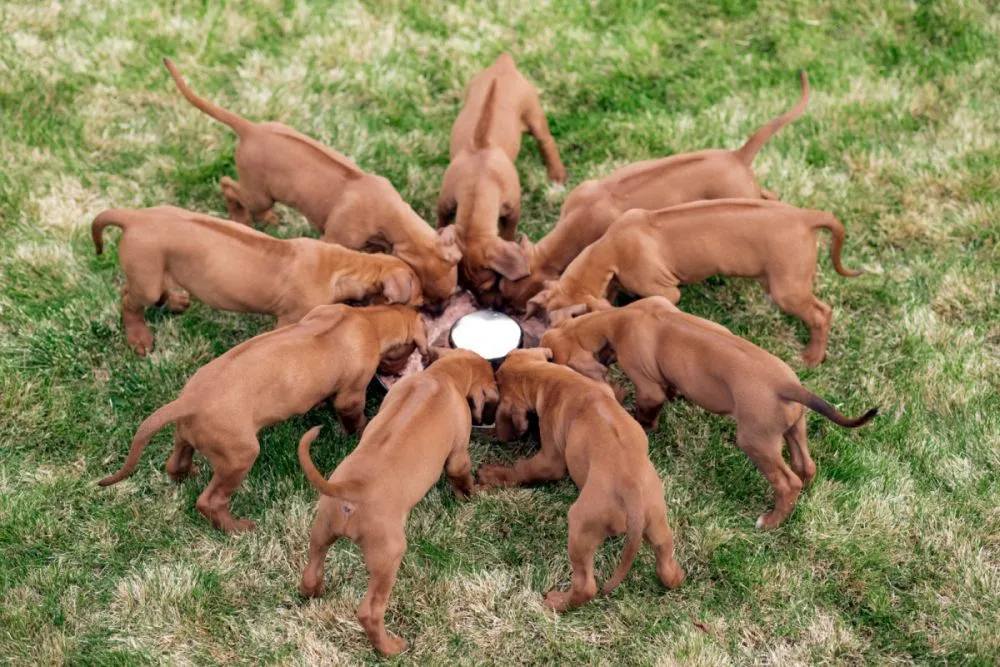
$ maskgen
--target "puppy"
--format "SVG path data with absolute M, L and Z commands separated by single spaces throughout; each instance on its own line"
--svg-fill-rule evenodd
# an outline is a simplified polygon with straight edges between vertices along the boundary
M 483 304 L 490 305 L 496 297 L 498 275 L 514 281 L 528 275 L 527 260 L 520 245 L 514 241 L 520 212 L 521 189 L 514 161 L 519 153 L 522 132 L 527 127 L 537 138 L 553 181 L 563 182 L 566 175 L 535 90 L 521 74 L 508 54 L 502 54 L 490 67 L 473 79 L 465 96 L 465 104 L 452 129 L 450 152 L 451 162 L 445 174 L 437 209 L 438 229 L 455 222 L 463 253 L 459 281 L 473 292 Z
M 366 390 L 384 355 L 396 359 L 399 346 L 427 350 L 425 324 L 417 312 L 401 306 L 378 306 L 354 308 L 341 304 L 317 307 L 296 324 L 254 337 L 203 366 L 193 375 L 177 399 L 156 411 L 141 424 L 134 438 L 125 465 L 116 473 L 99 481 L 100 486 L 110 486 L 132 474 L 146 445 L 155 433 L 171 422 L 176 423 L 175 445 L 165 470 L 178 483 L 190 473 L 195 448 L 209 460 L 214 476 L 196 502 L 196 508 L 220 530 L 230 532 L 254 529 L 253 521 L 232 518 L 229 507 L 230 498 L 250 470 L 260 451 L 256 433 L 262 428 L 309 410 L 329 397 L 346 432 L 352 433 L 365 427 L 364 409 Z
M 767 530 L 779 526 L 792 510 L 802 488 L 810 483 L 816 470 L 807 447 L 805 406 L 843 427 L 854 428 L 864 425 L 878 413 L 873 408 L 857 419 L 847 419 L 825 401 L 802 387 L 794 371 L 778 358 L 712 322 L 679 312 L 665 297 L 649 297 L 620 308 L 593 313 L 566 321 L 543 334 L 542 345 L 552 350 L 554 362 L 566 365 L 591 378 L 602 378 L 607 369 L 595 357 L 616 358 L 621 370 L 635 383 L 636 419 L 647 429 L 656 431 L 658 416 L 664 401 L 680 395 L 712 413 L 729 415 L 737 421 L 737 443 L 771 484 L 775 495 L 774 509 L 758 518 L 756 527 Z M 789 447 L 791 469 L 782 458 L 782 439 Z
M 743 146 L 735 150 L 706 150 L 639 162 L 625 167 L 602 179 L 586 181 L 573 190 L 565 200 L 556 226 L 535 245 L 522 238 L 521 244 L 528 260 L 530 276 L 516 280 L 500 280 L 500 288 L 505 306 L 516 311 L 523 311 L 528 300 L 542 289 L 546 280 L 555 280 L 580 252 L 601 237 L 615 220 L 629 209 L 637 208 L 655 210 L 699 200 L 731 198 L 753 198 L 776 199 L 776 195 L 760 189 L 751 168 L 753 157 L 778 130 L 801 115 L 805 110 L 810 93 L 806 73 L 800 72 L 802 91 L 799 102 L 788 112 L 772 120 L 751 136 Z
M 142 357 L 153 349 L 153 338 L 144 318 L 145 307 L 164 303 L 171 312 L 183 312 L 190 303 L 189 293 L 209 305 L 228 311 L 264 313 L 276 316 L 278 327 L 297 322 L 315 306 L 347 301 L 359 301 L 377 297 L 386 302 L 418 306 L 423 303 L 420 284 L 413 270 L 397 257 L 362 253 L 308 238 L 279 240 L 232 222 L 168 206 L 145 209 L 108 209 L 94 219 L 91 229 L 97 255 L 103 252 L 103 231 L 109 224 L 123 230 L 118 253 L 126 278 L 122 293 L 123 322 L 129 346 Z
M 824 359 L 832 316 L 832 307 L 816 299 L 812 291 L 817 259 L 816 235 L 822 227 L 832 233 L 830 253 L 835 270 L 842 276 L 858 276 L 860 271 L 848 271 L 841 265 L 840 254 L 845 235 L 843 225 L 830 213 L 793 207 L 779 202 L 743 199 L 731 199 L 691 203 L 657 211 L 631 210 L 618 219 L 603 237 L 583 251 L 570 265 L 560 278 L 529 301 L 528 314 L 544 308 L 554 324 L 565 317 L 586 312 L 588 298 L 600 299 L 608 293 L 613 280 L 625 290 L 639 296 L 662 295 L 675 304 L 681 297 L 677 285 L 696 283 L 716 274 L 756 278 L 782 311 L 801 318 L 809 328 L 810 338 L 802 357 L 807 366 L 814 367 Z
M 568 472 L 581 491 L 569 512 L 569 551 L 572 568 L 572 583 L 569 592 L 550 591 L 545 597 L 546 605 L 557 611 L 575 608 L 592 599 L 597 593 L 593 564 L 595 552 L 608 535 L 627 534 L 621 562 L 601 590 L 608 596 L 627 575 L 644 536 L 656 551 L 656 572 L 662 584 L 673 589 L 684 580 L 684 572 L 674 559 L 673 538 L 668 522 L 662 484 L 648 456 L 648 441 L 641 427 L 619 406 L 609 387 L 583 377 L 566 367 L 546 363 L 552 352 L 543 348 L 512 351 L 498 371 L 497 377 L 501 398 L 496 417 L 497 437 L 502 441 L 514 440 L 528 429 L 527 413 L 536 412 L 539 420 L 541 451 L 531 458 L 519 460 L 511 467 L 484 465 L 479 468 L 479 482 L 483 487 L 508 486 L 560 479 Z
M 454 230 L 445 229 L 438 234 L 407 205 L 386 178 L 365 172 L 343 155 L 280 123 L 254 123 L 197 96 L 186 84 L 172 63 L 164 58 L 164 63 L 184 97 L 198 109 L 232 128 L 238 136 L 235 159 L 240 181 L 222 177 L 221 188 L 231 219 L 249 225 L 254 216 L 266 222 L 277 222 L 277 217 L 271 209 L 276 201 L 285 204 L 301 212 L 312 226 L 321 232 L 324 240 L 349 248 L 390 252 L 411 266 L 419 277 L 428 301 L 439 302 L 454 293 L 457 286 L 457 264 L 461 257 Z
M 320 430 L 317 426 L 303 436 L 298 449 L 299 460 L 310 482 L 321 494 L 311 534 L 309 561 L 302 575 L 301 595 L 312 598 L 323 594 L 325 556 L 334 542 L 344 536 L 360 546 L 369 576 L 368 592 L 358 611 L 358 618 L 374 648 L 383 655 L 395 655 L 407 649 L 406 641 L 385 631 L 384 617 L 387 601 L 406 550 L 405 523 L 410 511 L 439 479 L 443 468 L 454 491 L 463 498 L 472 494 L 474 487 L 468 450 L 472 419 L 482 421 L 484 411 L 494 408 L 499 397 L 490 363 L 470 351 L 433 349 L 439 358 L 424 371 L 404 378 L 390 389 L 377 416 L 372 420 L 356 449 L 339 464 L 327 482 L 311 461 L 308 449 Z

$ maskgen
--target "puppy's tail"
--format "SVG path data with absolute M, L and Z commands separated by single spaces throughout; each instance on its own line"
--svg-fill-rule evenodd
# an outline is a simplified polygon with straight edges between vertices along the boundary
M 311 459 L 309 451 L 312 443 L 318 435 L 322 427 L 316 426 L 309 430 L 301 437 L 297 451 L 300 464 L 304 471 L 307 478 L 311 485 L 324 495 L 345 499 L 356 490 L 353 484 L 335 484 L 323 477 Z
M 642 543 L 644 528 L 644 505 L 641 487 L 631 481 L 628 487 L 618 492 L 619 501 L 624 505 L 627 519 L 626 528 L 626 539 L 621 561 L 612 575 L 602 586 L 602 595 L 610 595 L 622 582 L 630 569 Z
M 192 413 L 192 409 L 181 400 L 176 400 L 163 406 L 142 422 L 133 439 L 125 464 L 118 472 L 99 481 L 98 485 L 104 487 L 118 483 L 133 473 L 144 449 L 154 434 L 168 424 Z
M 745 144 L 735 151 L 736 156 L 745 164 L 749 166 L 757 153 L 781 128 L 804 113 L 807 105 L 810 91 L 806 71 L 800 71 L 801 96 L 797 104 L 786 113 L 770 121 L 749 138 Z
M 845 237 L 845 230 L 842 224 L 835 216 L 829 213 L 823 212 L 817 217 L 814 227 L 828 229 L 831 233 L 832 237 L 830 249 L 831 260 L 837 273 L 847 277 L 854 277 L 860 275 L 863 271 L 846 269 L 841 262 L 841 252 Z
M 778 393 L 781 398 L 799 403 L 820 414 L 829 420 L 843 427 L 850 428 L 855 428 L 865 425 L 875 417 L 879 412 L 878 408 L 871 408 L 860 417 L 853 419 L 846 417 L 837 411 L 832 405 L 798 384 Z
M 496 90 L 496 79 L 493 79 L 490 85 L 480 118 L 478 120 L 474 130 L 473 141 L 474 147 L 478 149 L 485 148 L 488 143 L 488 139 L 494 114 L 494 106 Z
M 172 62 L 167 58 L 163 58 L 164 64 L 183 96 L 194 106 L 203 112 L 230 127 L 241 137 L 254 127 L 254 123 L 236 114 L 211 103 L 198 96 L 188 86 Z
M 129 224 L 135 220 L 138 212 L 132 209 L 115 208 L 106 210 L 96 216 L 92 223 L 91 227 L 92 239 L 97 255 L 103 254 L 103 231 L 108 226 L 115 226 L 123 230 Z

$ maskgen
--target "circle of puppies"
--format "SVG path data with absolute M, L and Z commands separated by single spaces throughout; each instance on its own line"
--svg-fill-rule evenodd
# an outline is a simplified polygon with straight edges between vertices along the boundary
M 803 387 L 789 365 L 717 324 L 678 310 L 679 287 L 716 275 L 756 278 L 781 310 L 804 320 L 810 333 L 802 358 L 808 367 L 823 362 L 833 311 L 813 295 L 819 229 L 830 230 L 832 266 L 843 276 L 858 275 L 840 264 L 845 229 L 832 214 L 790 206 L 759 187 L 750 166 L 754 156 L 781 127 L 805 112 L 810 87 L 802 72 L 800 100 L 790 111 L 768 122 L 737 150 L 706 150 L 632 164 L 598 180 L 585 181 L 567 196 L 554 229 L 536 244 L 517 236 L 521 192 L 515 161 L 524 130 L 537 139 L 551 181 L 562 184 L 567 176 L 535 90 L 505 53 L 472 80 L 451 134 L 450 153 L 433 229 L 406 204 L 387 179 L 364 171 L 346 157 L 282 124 L 250 122 L 195 95 L 169 60 L 164 62 L 182 95 L 195 107 L 232 128 L 238 136 L 235 160 L 240 180 L 220 179 L 230 221 L 169 206 L 103 211 L 92 223 L 93 243 L 100 254 L 105 226 L 119 226 L 123 325 L 128 344 L 140 356 L 154 348 L 143 311 L 154 304 L 181 313 L 194 298 L 218 309 L 275 315 L 278 329 L 244 342 L 199 369 L 174 401 L 157 410 L 138 427 L 124 466 L 99 484 L 112 485 L 132 474 L 153 433 L 174 422 L 176 441 L 165 470 L 178 483 L 190 473 L 195 449 L 207 459 L 214 474 L 195 505 L 221 531 L 253 530 L 253 522 L 232 517 L 228 503 L 259 455 L 258 430 L 330 400 L 346 433 L 363 432 L 359 443 L 326 480 L 308 454 L 319 426 L 302 435 L 297 454 L 308 480 L 321 494 L 300 589 L 304 596 L 322 595 L 326 553 L 343 536 L 361 546 L 370 582 L 357 616 L 373 646 L 386 656 L 404 651 L 407 643 L 384 628 L 387 601 L 406 548 L 405 518 L 443 473 L 462 498 L 486 489 L 571 477 L 581 490 L 569 513 L 570 590 L 547 592 L 544 603 L 558 612 L 582 605 L 597 594 L 593 554 L 609 535 L 626 534 L 621 562 L 600 590 L 609 595 L 625 578 L 644 538 L 655 549 L 657 578 L 672 589 L 686 576 L 676 561 L 661 481 L 647 454 L 647 430 L 655 430 L 662 404 L 677 397 L 736 420 L 736 442 L 771 485 L 775 506 L 756 520 L 760 530 L 781 525 L 816 472 L 806 441 L 806 407 L 847 428 L 864 425 L 877 410 L 851 420 Z M 421 309 L 437 314 L 461 284 L 485 306 L 540 317 L 550 324 L 538 347 L 511 351 L 495 374 L 490 362 L 469 351 L 431 347 Z M 529 414 L 537 415 L 541 446 L 537 454 L 508 466 L 481 465 L 474 480 L 468 448 L 472 424 L 494 413 L 498 440 L 515 440 L 529 429 Z M 415 348 L 431 365 L 395 383 L 369 425 L 364 414 L 366 390 L 375 373 L 399 373 Z M 250 228 L 254 220 L 276 224 L 275 201 L 299 210 L 323 238 L 277 239 Z M 608 379 L 608 366 L 616 362 L 635 387 L 634 419 L 620 404 Z M 642 299 L 617 309 L 609 301 L 618 287 Z

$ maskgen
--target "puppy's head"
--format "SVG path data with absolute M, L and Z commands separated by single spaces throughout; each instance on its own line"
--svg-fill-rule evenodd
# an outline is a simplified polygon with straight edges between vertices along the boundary
M 606 381 L 608 368 L 598 361 L 597 357 L 600 350 L 592 350 L 585 348 L 580 339 L 575 333 L 573 326 L 573 320 L 568 320 L 562 326 L 548 330 L 542 335 L 541 346 L 552 350 L 552 359 L 555 363 L 567 366 L 587 377 L 600 381 Z
M 456 292 L 458 285 L 458 264 L 462 256 L 453 224 L 439 230 L 434 243 L 425 256 L 415 259 L 413 265 L 421 281 L 425 298 L 430 302 L 441 302 Z
M 422 290 L 420 282 L 413 270 L 404 264 L 402 264 L 383 273 L 381 281 L 381 292 L 387 304 L 402 304 L 417 308 L 423 304 Z
M 461 365 L 461 373 L 467 374 L 468 392 L 466 396 L 469 402 L 470 411 L 474 422 L 482 424 L 491 422 L 499 399 L 499 392 L 492 367 L 488 361 L 477 354 L 468 350 L 456 349 L 434 346 L 430 348 L 428 357 L 431 365 L 446 358 L 451 363 Z

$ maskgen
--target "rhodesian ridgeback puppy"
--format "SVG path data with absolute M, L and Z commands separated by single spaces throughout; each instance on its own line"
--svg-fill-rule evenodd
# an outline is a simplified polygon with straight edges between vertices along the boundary
M 208 459 L 214 474 L 209 484 L 197 500 L 196 508 L 220 530 L 230 532 L 254 529 L 253 521 L 232 518 L 228 501 L 248 473 L 259 453 L 258 430 L 304 412 L 330 398 L 346 433 L 363 430 L 366 389 L 384 356 L 396 363 L 400 346 L 427 351 L 425 326 L 419 312 L 400 306 L 374 306 L 357 309 L 342 304 L 316 307 L 299 322 L 249 339 L 197 370 L 176 399 L 156 411 L 141 424 L 133 440 L 125 464 L 117 473 L 101 480 L 98 485 L 111 486 L 133 473 L 150 438 L 169 423 L 176 423 L 175 446 L 165 468 L 172 479 L 180 483 L 190 472 L 195 448 Z
M 528 300 L 542 289 L 545 281 L 556 279 L 580 252 L 601 237 L 615 220 L 628 210 L 634 208 L 655 210 L 699 200 L 731 198 L 753 198 L 776 199 L 776 195 L 760 188 L 751 168 L 754 156 L 774 134 L 805 111 L 809 95 L 808 79 L 805 73 L 800 72 L 802 91 L 800 100 L 791 110 L 767 123 L 736 150 L 712 149 L 630 164 L 602 179 L 585 181 L 572 191 L 564 201 L 557 225 L 534 246 L 522 237 L 521 244 L 528 258 L 530 276 L 517 280 L 501 280 L 500 287 L 505 305 L 514 310 L 523 310 Z
M 551 180 L 563 182 L 566 174 L 534 88 L 520 73 L 509 54 L 502 54 L 492 65 L 473 79 L 466 93 L 464 106 L 452 129 L 450 153 L 451 162 L 445 175 L 437 206 L 438 228 L 455 223 L 463 254 L 459 280 L 486 305 L 492 304 L 496 296 L 498 276 L 517 281 L 528 274 L 528 265 L 523 249 L 515 240 L 520 211 L 521 189 L 514 162 L 519 152 L 522 132 L 527 128 L 536 136 L 548 166 Z
M 685 573 L 674 558 L 673 536 L 668 523 L 662 483 L 648 456 L 648 444 L 645 432 L 618 403 L 610 387 L 582 376 L 563 366 L 547 363 L 552 351 L 542 348 L 512 351 L 496 374 L 501 397 L 496 417 L 497 437 L 503 442 L 519 437 L 528 429 L 528 412 L 538 413 L 541 449 L 535 456 L 517 461 L 513 466 L 482 465 L 477 473 L 481 487 L 509 486 L 562 479 L 568 472 L 581 493 L 569 512 L 569 552 L 572 569 L 572 583 L 569 592 L 550 591 L 545 597 L 545 604 L 558 612 L 588 603 L 597 593 L 593 562 L 596 550 L 609 535 L 627 534 L 621 562 L 601 590 L 607 596 L 625 579 L 644 537 L 655 548 L 657 576 L 668 589 L 680 585 Z
M 311 484 L 322 493 L 312 528 L 309 559 L 301 580 L 301 595 L 312 598 L 323 594 L 325 558 L 331 545 L 343 536 L 360 546 L 369 576 L 368 592 L 358 611 L 358 618 L 375 650 L 384 655 L 395 655 L 407 649 L 406 641 L 386 631 L 384 617 L 388 599 L 407 546 L 404 530 L 408 514 L 445 472 L 451 486 L 460 497 L 470 497 L 474 489 L 468 446 L 473 418 L 481 423 L 484 411 L 496 406 L 499 396 L 490 362 L 469 351 L 432 349 L 440 358 L 423 371 L 406 377 L 391 387 L 377 416 L 371 421 L 356 449 L 339 464 L 327 481 L 316 468 L 309 455 L 309 448 L 319 431 L 319 426 L 304 434 L 298 449 L 299 460 Z
M 855 276 L 861 273 L 843 268 L 840 257 L 845 234 L 843 225 L 830 213 L 799 208 L 776 201 L 730 199 L 690 203 L 657 211 L 631 210 L 618 219 L 603 237 L 580 253 L 557 281 L 548 283 L 545 289 L 529 301 L 528 314 L 544 308 L 553 323 L 569 316 L 586 312 L 588 299 L 605 297 L 614 282 L 637 296 L 663 296 L 675 304 L 681 296 L 677 286 L 695 283 L 714 275 L 756 278 L 782 311 L 801 318 L 810 330 L 810 340 L 801 357 L 809 368 L 824 360 L 833 309 L 816 298 L 812 291 L 817 259 L 817 230 L 827 228 L 832 234 L 830 253 L 835 270 L 842 276 Z
M 145 209 L 110 209 L 95 217 L 91 229 L 97 255 L 103 252 L 103 230 L 110 225 L 123 229 L 118 251 L 126 279 L 122 292 L 123 323 L 128 344 L 141 357 L 153 350 L 153 337 L 144 318 L 145 307 L 164 303 L 171 312 L 183 312 L 190 303 L 190 294 L 212 307 L 230 311 L 262 313 L 277 316 L 277 327 L 297 322 L 316 306 L 348 301 L 361 301 L 378 298 L 386 302 L 418 306 L 423 302 L 420 283 L 412 269 L 397 257 L 363 253 L 308 238 L 281 240 L 236 223 L 174 207 L 164 206 Z
M 856 428 L 869 422 L 879 411 L 873 408 L 857 419 L 846 418 L 825 401 L 803 387 L 792 369 L 780 359 L 712 322 L 679 312 L 665 297 L 647 297 L 621 308 L 604 310 L 564 321 L 543 335 L 542 345 L 552 350 L 554 361 L 568 366 L 589 377 L 601 379 L 607 370 L 597 357 L 614 359 L 635 385 L 636 419 L 647 429 L 656 430 L 663 402 L 680 395 L 712 413 L 729 415 L 737 421 L 737 443 L 772 486 L 775 496 L 774 509 L 758 518 L 756 527 L 767 530 L 779 526 L 791 512 L 801 491 L 813 479 L 816 469 L 808 451 L 805 406 L 843 427 Z M 791 468 L 783 461 L 782 440 L 788 445 Z
M 271 209 L 276 201 L 285 204 L 301 212 L 312 226 L 322 233 L 324 240 L 352 249 L 390 252 L 411 266 L 419 277 L 427 300 L 437 302 L 455 293 L 457 285 L 457 264 L 461 257 L 454 229 L 444 229 L 438 234 L 407 205 L 387 179 L 364 171 L 346 157 L 285 125 L 275 122 L 255 123 L 200 98 L 186 84 L 172 63 L 164 58 L 164 63 L 184 97 L 198 109 L 233 129 L 238 137 L 235 158 L 239 181 L 226 177 L 221 178 L 221 189 L 232 219 L 249 225 L 254 217 L 270 223 L 279 221 Z

